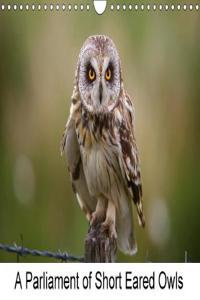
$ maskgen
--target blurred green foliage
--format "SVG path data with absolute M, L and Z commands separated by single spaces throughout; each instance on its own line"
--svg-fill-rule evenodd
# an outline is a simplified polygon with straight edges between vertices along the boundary
M 0 13 L 0 241 L 9 244 L 14 242 L 21 243 L 20 234 L 22 234 L 24 245 L 31 248 L 67 251 L 76 255 L 82 255 L 84 250 L 84 241 L 88 227 L 86 220 L 78 205 L 72 190 L 65 162 L 59 151 L 59 144 L 68 114 L 76 64 L 80 48 L 87 37 L 94 34 L 107 34 L 113 39 L 120 53 L 125 85 L 134 102 L 136 113 L 136 134 L 141 160 L 144 195 L 144 203 L 147 225 L 145 230 L 139 228 L 136 217 L 135 222 L 139 250 L 135 257 L 129 257 L 119 253 L 118 261 L 142 262 L 146 261 L 161 262 L 183 262 L 186 250 L 191 261 L 200 261 L 199 241 L 200 223 L 199 213 L 200 209 L 200 86 L 199 78 L 200 72 L 200 57 L 199 12 L 119 12 L 114 13 L 107 11 L 100 17 L 94 12 L 35 12 L 5 11 Z M 17 256 L 0 252 L 0 261 L 15 262 Z M 29 257 L 19 260 L 25 262 L 43 262 L 52 260 Z

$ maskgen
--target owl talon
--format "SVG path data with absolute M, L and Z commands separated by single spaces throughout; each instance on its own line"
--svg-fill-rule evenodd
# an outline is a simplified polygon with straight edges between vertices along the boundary
M 104 232 L 105 232 L 105 231 L 109 233 L 109 237 L 112 238 L 117 239 L 117 235 L 115 227 L 114 222 L 110 222 L 106 220 L 106 221 L 101 224 L 101 231 Z
M 91 214 L 90 225 L 93 226 L 97 225 L 97 224 L 102 222 L 104 219 L 104 215 L 101 213 L 97 211 L 96 211 Z

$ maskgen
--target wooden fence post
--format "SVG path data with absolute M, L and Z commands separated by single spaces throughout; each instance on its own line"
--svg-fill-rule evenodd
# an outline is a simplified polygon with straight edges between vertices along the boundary
M 110 238 L 108 232 L 104 231 L 103 233 L 101 229 L 101 224 L 97 224 L 96 226 L 91 226 L 89 229 L 85 242 L 85 262 L 115 262 L 117 247 L 116 239 L 114 238 Z

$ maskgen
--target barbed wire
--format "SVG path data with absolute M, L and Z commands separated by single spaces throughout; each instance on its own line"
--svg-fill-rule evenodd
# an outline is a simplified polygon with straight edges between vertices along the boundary
M 66 252 L 62 252 L 59 250 L 56 252 L 54 252 L 46 250 L 43 251 L 35 249 L 30 249 L 22 246 L 18 246 L 15 242 L 13 245 L 9 245 L 0 243 L 0 250 L 10 253 L 14 253 L 22 257 L 30 255 L 30 256 L 45 257 L 51 258 L 63 261 L 64 262 L 84 262 L 84 257 L 80 257 L 72 255 Z M 184 263 L 191 262 L 191 260 L 188 260 L 188 254 L 186 250 L 185 252 L 185 256 Z M 146 258 L 145 262 L 151 262 L 148 258 L 148 252 L 147 250 Z
M 11 253 L 15 253 L 18 255 L 23 257 L 24 256 L 30 255 L 31 256 L 46 257 L 55 259 L 60 260 L 66 262 L 84 262 L 84 258 L 83 257 L 79 257 L 72 255 L 71 255 L 66 252 L 62 252 L 59 250 L 56 252 L 49 251 L 47 250 L 43 251 L 35 249 L 31 249 L 21 246 L 16 245 L 18 244 L 8 245 L 0 243 L 0 250 L 5 251 Z

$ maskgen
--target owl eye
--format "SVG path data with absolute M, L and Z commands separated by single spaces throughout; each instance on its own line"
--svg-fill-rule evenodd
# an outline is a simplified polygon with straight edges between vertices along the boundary
M 90 82 L 93 82 L 96 78 L 96 74 L 93 68 L 91 66 L 88 70 L 88 78 Z
M 105 77 L 107 81 L 110 81 L 112 76 L 112 72 L 110 67 L 108 67 L 108 69 L 106 71 Z

